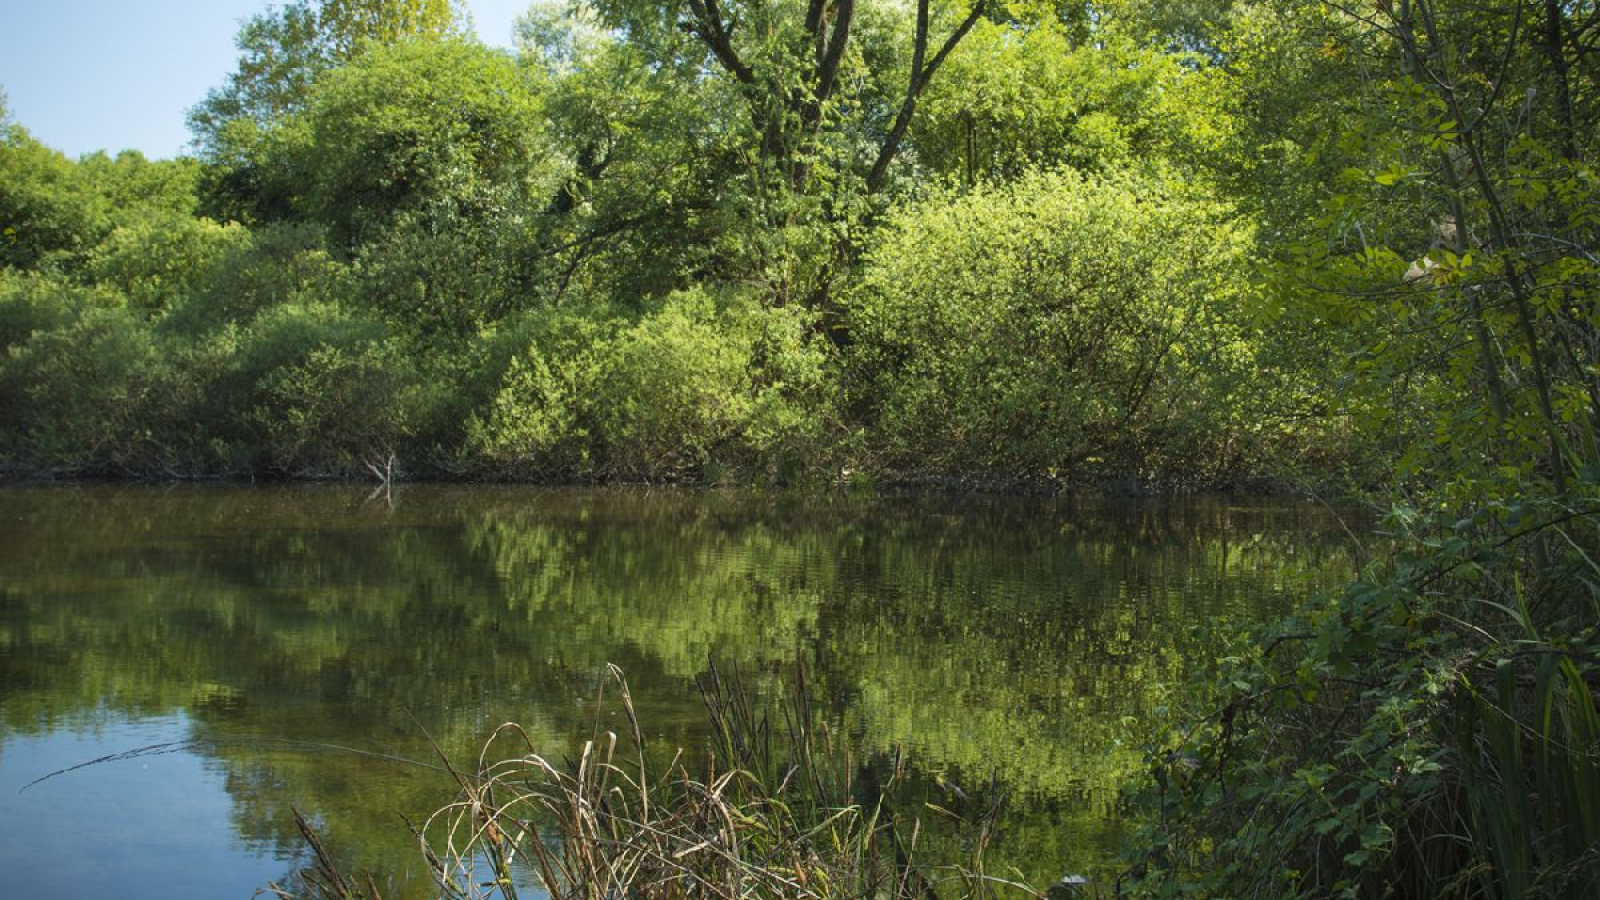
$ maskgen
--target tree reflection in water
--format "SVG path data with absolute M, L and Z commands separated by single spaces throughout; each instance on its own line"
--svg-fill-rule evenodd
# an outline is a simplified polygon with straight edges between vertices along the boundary
M 589 698 L 605 662 L 626 670 L 654 752 L 703 746 L 703 711 L 691 683 L 711 659 L 737 666 L 772 696 L 797 658 L 805 663 L 821 713 L 856 745 L 869 769 L 897 749 L 910 759 L 923 799 L 953 803 L 943 785 L 1003 785 L 1010 810 L 990 862 L 1012 863 L 1035 882 L 1108 866 L 1118 829 L 1117 789 L 1139 762 L 1137 740 L 1183 673 L 1217 652 L 1210 630 L 1234 630 L 1351 571 L 1351 559 L 1332 516 L 1300 504 L 972 497 L 796 497 L 720 492 L 401 487 L 391 507 L 355 488 L 78 488 L 0 490 L 0 747 L 27 736 L 94 732 L 103 722 L 166 719 L 222 777 L 241 854 L 298 853 L 291 804 L 310 815 L 348 867 L 382 872 L 390 896 L 427 896 L 428 877 L 400 815 L 421 818 L 453 795 L 451 781 L 434 768 L 379 758 L 432 759 L 424 730 L 454 757 L 470 761 L 493 726 L 514 719 L 553 757 L 573 753 L 596 725 Z M 236 864 L 221 858 L 184 860 L 186 868 Z M 138 846 L 135 828 L 117 839 Z

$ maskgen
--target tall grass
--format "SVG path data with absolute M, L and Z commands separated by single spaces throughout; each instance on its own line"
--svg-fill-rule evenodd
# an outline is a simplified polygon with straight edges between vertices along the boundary
M 618 705 L 628 724 L 625 734 L 597 729 L 574 759 L 553 760 L 516 724 L 502 725 L 490 735 L 471 771 L 445 762 L 460 789 L 455 800 L 434 813 L 416 830 L 443 897 L 459 900 L 548 896 L 552 900 L 827 900 L 846 897 L 880 900 L 992 900 L 1002 895 L 1042 900 L 1044 895 L 1017 880 L 985 872 L 984 857 L 998 822 L 1000 803 L 971 804 L 979 810 L 960 823 L 969 830 L 960 859 L 934 858 L 925 849 L 921 810 L 899 810 L 891 800 L 906 771 L 903 759 L 890 761 L 887 777 L 858 778 L 863 768 L 845 743 L 837 740 L 810 705 L 802 672 L 796 671 L 793 694 L 781 703 L 764 703 L 744 680 L 713 668 L 699 683 L 711 730 L 703 761 L 693 765 L 681 749 L 664 765 L 654 763 L 626 681 L 618 668 L 609 665 L 595 702 L 597 714 L 609 703 Z M 360 881 L 341 875 L 310 826 L 300 822 L 317 862 L 301 876 L 305 893 L 328 900 L 380 900 L 371 879 Z

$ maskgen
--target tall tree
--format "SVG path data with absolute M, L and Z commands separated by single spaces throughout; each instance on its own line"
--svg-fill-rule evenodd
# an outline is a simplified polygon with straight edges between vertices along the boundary
M 718 256 L 737 259 L 741 278 L 765 284 L 774 303 L 800 302 L 828 307 L 829 285 L 854 245 L 854 222 L 866 207 L 862 198 L 887 188 L 921 98 L 944 62 L 986 12 L 990 0 L 917 1 L 907 7 L 875 6 L 850 0 L 594 0 L 601 20 L 661 68 L 681 72 L 691 79 L 718 81 L 736 116 L 718 123 L 729 130 L 716 139 L 729 165 L 720 208 L 731 224 Z
M 1283 273 L 1289 307 L 1305 322 L 1348 326 L 1338 395 L 1372 432 L 1386 432 L 1405 476 L 1454 479 L 1474 491 L 1492 490 L 1497 479 L 1546 477 L 1557 493 L 1600 454 L 1600 386 L 1595 376 L 1600 341 L 1595 310 L 1600 297 L 1600 232 L 1592 155 L 1597 111 L 1592 80 L 1570 76 L 1582 66 L 1592 4 L 1546 4 L 1538 0 L 1382 0 L 1376 3 L 1296 3 L 1253 9 L 1224 43 L 1246 129 L 1237 167 L 1240 173 L 1277 172 L 1258 196 Z M 1294 184 L 1326 186 L 1309 194 Z
M 304 105 L 311 84 L 322 72 L 353 59 L 370 46 L 391 44 L 410 37 L 443 35 L 460 28 L 465 19 L 456 0 L 295 0 L 250 18 L 242 25 L 235 42 L 240 52 L 238 67 L 223 85 L 214 89 L 189 113 L 189 125 L 199 149 L 212 156 L 224 152 L 231 123 L 244 121 L 261 130 Z

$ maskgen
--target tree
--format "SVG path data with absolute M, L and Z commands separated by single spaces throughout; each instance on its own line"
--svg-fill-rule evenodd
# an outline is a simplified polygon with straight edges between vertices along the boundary
M 0 143 L 0 268 L 32 269 L 51 261 L 70 261 L 85 252 L 105 230 L 108 211 L 105 200 L 82 183 L 77 165 L 62 154 L 41 144 L 19 125 L 8 126 Z
M 120 225 L 133 224 L 148 215 L 190 216 L 195 210 L 198 165 L 192 160 L 149 161 L 138 151 L 123 151 L 114 158 L 98 152 L 75 161 L 35 140 L 20 124 L 0 129 L 0 266 L 26 270 L 52 267 L 73 272 L 102 239 Z
M 969 185 L 985 178 L 1016 178 L 1030 168 L 1068 164 L 1084 170 L 1104 170 L 1140 160 L 1163 159 L 1185 162 L 1233 125 L 1230 116 L 1206 95 L 1210 73 L 1194 65 L 1194 53 L 1147 46 L 1116 22 L 1090 25 L 1064 21 L 1051 9 L 1036 20 L 981 21 L 951 58 L 941 81 L 929 91 L 912 135 L 919 162 L 938 174 L 960 175 Z
M 734 156 L 739 145 L 728 123 L 739 101 L 721 80 L 685 66 L 664 65 L 637 42 L 604 28 L 590 8 L 581 5 L 564 8 L 534 6 L 518 23 L 519 58 L 544 86 L 552 149 L 567 168 L 558 186 L 542 205 L 540 253 L 551 260 L 546 294 L 554 303 L 585 296 L 637 308 L 652 298 L 688 286 L 693 275 L 717 277 L 710 259 L 720 231 L 719 202 L 738 193 L 727 186 L 741 168 Z
M 1316 72 L 1342 99 L 1278 120 L 1257 137 L 1272 158 L 1291 153 L 1311 161 L 1333 192 L 1309 205 L 1315 213 L 1279 232 L 1304 238 L 1285 259 L 1299 287 L 1286 295 L 1303 314 L 1354 326 L 1358 387 L 1372 388 L 1364 409 L 1404 452 L 1402 475 L 1453 478 L 1485 488 L 1489 471 L 1548 477 L 1557 489 L 1594 456 L 1600 397 L 1592 372 L 1600 344 L 1593 322 L 1600 280 L 1595 261 L 1600 244 L 1590 143 L 1595 113 L 1592 87 L 1565 77 L 1580 61 L 1578 7 L 1554 9 L 1534 2 L 1486 3 L 1469 0 L 1398 0 L 1373 7 L 1296 5 L 1281 21 L 1305 60 L 1287 71 Z M 1261 75 L 1283 84 L 1285 69 L 1275 66 Z M 1267 88 L 1278 97 L 1293 89 Z
M 849 244 L 850 222 L 861 214 L 861 195 L 875 193 L 887 186 L 892 164 L 899 156 L 918 102 L 945 60 L 983 14 L 986 0 L 935 11 L 931 0 L 918 0 L 913 17 L 892 9 L 859 8 L 854 0 L 816 0 L 773 4 L 711 0 L 599 0 L 594 5 L 601 23 L 615 32 L 655 68 L 708 88 L 701 96 L 727 99 L 706 112 L 715 125 L 712 140 L 726 172 L 718 212 L 728 223 L 717 255 L 736 260 L 740 279 L 764 281 L 775 304 L 795 299 L 824 305 L 835 259 Z
M 345 61 L 352 59 L 369 46 L 390 45 L 413 37 L 438 36 L 459 32 L 464 24 L 464 13 L 452 0 L 322 0 L 319 22 L 331 53 L 336 60 Z
M 505 54 L 460 38 L 410 41 L 373 50 L 325 76 L 316 84 L 305 111 L 282 130 L 294 140 L 282 148 L 283 164 L 298 187 L 293 206 L 294 217 L 326 227 L 330 251 L 359 261 L 364 295 L 414 328 L 448 334 L 463 332 L 538 298 L 530 280 L 545 264 L 534 245 L 540 211 L 558 186 L 565 167 L 550 146 L 543 111 L 543 93 L 532 74 Z
M 505 55 L 466 40 L 450 39 L 413 41 L 377 49 L 330 73 L 317 85 L 297 126 L 304 144 L 293 151 L 302 185 L 300 214 L 330 227 L 335 243 L 348 249 L 375 238 L 406 214 L 450 215 L 458 220 L 482 225 L 496 219 L 522 216 L 547 193 L 555 167 L 545 146 L 541 94 L 527 74 Z
M 240 54 L 238 69 L 189 112 L 189 126 L 201 151 L 208 156 L 226 156 L 229 145 L 238 142 L 237 122 L 244 121 L 264 130 L 303 107 L 313 82 L 321 73 L 355 58 L 370 47 L 394 43 L 410 37 L 444 35 L 459 30 L 463 17 L 455 0 L 293 0 L 247 19 L 235 40 Z

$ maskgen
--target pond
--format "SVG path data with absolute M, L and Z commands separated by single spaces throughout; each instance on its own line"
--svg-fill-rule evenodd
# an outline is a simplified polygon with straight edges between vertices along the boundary
M 796 496 L 720 491 L 403 486 L 385 498 L 356 487 L 249 488 L 14 487 L 0 491 L 0 865 L 8 897 L 245 898 L 306 862 L 291 809 L 314 821 L 347 869 L 374 871 L 386 897 L 429 897 L 431 880 L 405 820 L 420 821 L 456 793 L 429 742 L 468 766 L 495 725 L 518 721 L 548 757 L 574 754 L 597 727 L 593 698 L 607 662 L 625 671 L 651 747 L 704 747 L 704 709 L 693 682 L 714 663 L 775 696 L 798 664 L 821 713 L 863 761 L 898 753 L 933 796 L 951 784 L 1006 797 L 994 857 L 1036 883 L 1070 872 L 1110 873 L 1123 818 L 1118 790 L 1140 768 L 1138 740 L 1175 703 L 1183 674 L 1219 653 L 1216 635 L 1276 616 L 1299 597 L 1342 580 L 1353 568 L 1348 539 L 1333 514 L 1309 504 L 1212 499 L 1130 500 L 969 496 Z

